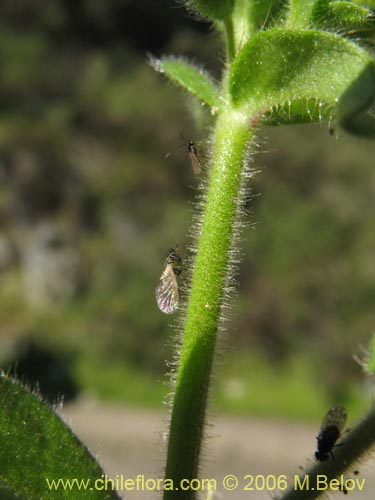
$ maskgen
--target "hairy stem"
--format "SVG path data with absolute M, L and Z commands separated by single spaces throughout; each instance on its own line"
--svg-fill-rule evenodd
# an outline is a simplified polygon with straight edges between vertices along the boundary
M 225 288 L 228 276 L 228 269 L 240 194 L 242 173 L 245 162 L 246 147 L 251 137 L 251 130 L 243 116 L 229 110 L 218 117 L 214 140 L 214 151 L 205 209 L 201 226 L 197 229 L 200 233 L 185 324 L 184 336 L 177 374 L 170 430 L 166 471 L 166 478 L 172 479 L 175 487 L 179 487 L 182 480 L 190 480 L 197 477 L 205 420 L 205 415 L 212 365 L 220 322 Z M 165 499 L 190 499 L 194 495 L 191 490 L 183 491 L 165 491 Z

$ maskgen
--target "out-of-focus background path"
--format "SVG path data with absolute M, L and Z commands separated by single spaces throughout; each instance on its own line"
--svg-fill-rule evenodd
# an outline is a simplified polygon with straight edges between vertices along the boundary
M 242 491 L 240 486 L 236 491 L 226 492 L 219 483 L 227 473 L 236 475 L 242 485 L 246 484 L 245 474 L 286 475 L 289 479 L 300 472 L 299 466 L 305 466 L 308 460 L 312 460 L 315 447 L 316 426 L 290 421 L 280 421 L 272 419 L 228 417 L 218 417 L 215 421 L 210 432 L 212 436 L 206 443 L 206 457 L 202 469 L 202 478 L 217 478 L 219 498 L 223 500 L 266 499 L 271 497 L 266 491 Z M 83 400 L 68 406 L 63 411 L 63 416 L 90 449 L 93 454 L 98 455 L 106 473 L 113 478 L 121 474 L 125 477 L 135 479 L 138 474 L 143 474 L 147 478 L 162 478 L 162 453 L 161 434 L 166 428 L 164 424 L 166 414 L 116 405 L 105 405 L 89 399 Z M 348 500 L 373 500 L 375 492 L 375 476 L 373 467 L 366 466 L 357 477 L 366 480 L 363 492 L 353 491 L 349 493 Z M 157 493 L 128 491 L 122 493 L 124 499 L 133 500 L 161 497 Z M 343 499 L 343 492 L 337 492 L 335 497 Z

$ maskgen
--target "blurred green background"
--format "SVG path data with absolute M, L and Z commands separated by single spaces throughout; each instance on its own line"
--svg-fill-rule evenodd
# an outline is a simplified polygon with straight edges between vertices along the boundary
M 22 369 L 36 372 L 41 388 L 45 379 L 53 400 L 55 387 L 69 395 L 86 394 L 108 400 L 160 408 L 166 393 L 166 360 L 171 360 L 172 319 L 158 311 L 153 293 L 162 269 L 165 250 L 179 242 L 186 243 L 198 184 L 190 168 L 186 147 L 182 148 L 180 134 L 195 140 L 204 159 L 211 120 L 206 111 L 159 76 L 147 65 L 148 54 L 181 54 L 205 65 L 220 77 L 222 54 L 221 42 L 206 23 L 198 22 L 174 1 L 90 0 L 3 0 L 0 7 L 0 364 L 22 375 Z M 223 412 L 317 419 L 334 403 L 345 404 L 353 414 L 369 404 L 369 391 L 359 365 L 353 359 L 369 343 L 375 324 L 374 144 L 349 137 L 337 129 L 331 136 L 326 126 L 303 126 L 266 130 L 259 138 L 259 152 L 254 159 L 254 169 L 259 171 L 252 183 L 238 275 L 238 293 L 233 302 L 233 313 L 221 345 L 227 347 L 218 364 L 212 396 L 213 406 Z M 68 381 L 66 391 L 58 385 L 65 376 Z

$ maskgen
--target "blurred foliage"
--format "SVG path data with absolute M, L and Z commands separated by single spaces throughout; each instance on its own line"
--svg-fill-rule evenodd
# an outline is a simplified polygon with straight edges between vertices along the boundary
M 209 118 L 201 108 L 167 84 L 147 65 L 146 53 L 179 53 L 208 65 L 219 46 L 204 23 L 195 23 L 173 0 L 154 3 L 146 1 L 30 0 L 21 3 L 8 0 L 0 5 L 0 341 L 2 358 L 8 358 L 18 338 L 31 337 L 55 350 L 64 352 L 79 379 L 77 384 L 104 397 L 157 404 L 165 390 L 162 383 L 166 360 L 171 359 L 169 318 L 161 314 L 155 304 L 154 289 L 162 269 L 164 251 L 177 243 L 186 243 L 196 183 L 179 133 L 196 140 L 204 158 Z M 226 381 L 239 364 L 234 352 L 249 350 L 249 367 L 267 382 L 269 372 L 288 371 L 288 380 L 301 376 L 314 403 L 350 399 L 353 381 L 361 379 L 360 368 L 351 360 L 361 344 L 367 344 L 374 326 L 375 278 L 374 190 L 373 161 L 375 147 L 337 132 L 338 139 L 325 128 L 307 126 L 267 131 L 268 139 L 260 136 L 262 154 L 256 156 L 254 168 L 260 171 L 255 178 L 247 219 L 252 227 L 246 230 L 238 279 L 240 283 L 235 315 L 228 334 L 234 349 L 221 376 Z M 303 389 L 299 384 L 276 410 L 284 415 Z M 234 405 L 218 391 L 218 406 L 240 410 L 241 397 Z M 272 405 L 249 405 L 245 396 L 241 407 L 256 411 L 271 411 Z M 245 392 L 257 398 L 265 397 L 266 383 L 258 395 L 251 393 L 251 380 L 245 373 Z M 293 360 L 299 355 L 307 366 L 305 371 Z M 220 55 L 211 71 L 218 75 Z M 186 103 L 193 113 L 197 129 L 186 109 Z
M 253 353 L 244 351 L 244 353 L 230 353 L 227 360 L 219 368 L 218 382 L 213 403 L 218 410 L 236 414 L 267 415 L 274 417 L 299 419 L 313 422 L 320 421 L 322 412 L 335 400 L 326 393 L 323 383 L 325 379 L 317 374 L 317 363 L 314 365 L 308 352 L 299 352 L 298 356 L 294 356 L 278 365 L 270 363 L 268 358 L 258 352 Z M 369 392 L 365 386 L 359 389 L 357 381 L 354 379 L 346 381 L 344 388 L 345 393 L 341 395 L 340 400 L 349 411 L 350 420 L 354 420 L 359 417 L 368 406 Z
M 367 345 L 374 322 L 375 280 L 374 181 L 371 157 L 375 149 L 370 143 L 355 141 L 344 135 L 337 140 L 319 127 L 302 127 L 281 130 L 270 142 L 275 151 L 256 159 L 265 165 L 257 177 L 255 191 L 263 195 L 252 200 L 256 221 L 260 222 L 248 237 L 245 259 L 240 275 L 245 289 L 240 295 L 239 304 L 244 317 L 239 320 L 238 329 L 249 343 L 249 336 L 277 362 L 292 356 L 295 350 L 308 351 L 321 379 L 327 385 L 333 399 L 341 397 L 346 382 L 361 373 L 351 356 L 358 351 L 360 344 Z M 253 314 L 244 299 L 248 294 L 257 305 Z M 291 153 L 290 144 L 295 146 Z

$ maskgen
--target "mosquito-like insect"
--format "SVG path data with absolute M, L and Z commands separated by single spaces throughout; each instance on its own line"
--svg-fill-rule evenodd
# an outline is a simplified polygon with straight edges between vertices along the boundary
M 188 150 L 189 156 L 191 163 L 192 168 L 195 175 L 199 175 L 201 171 L 201 163 L 196 146 L 194 141 L 190 140 L 188 142 Z
M 321 426 L 317 439 L 317 451 L 315 452 L 315 456 L 318 461 L 327 461 L 331 455 L 333 459 L 332 450 L 340 436 L 346 422 L 347 416 L 347 411 L 341 406 L 335 406 L 328 411 L 323 420 Z
M 193 171 L 195 175 L 199 175 L 201 171 L 201 161 L 194 141 L 192 140 L 187 140 L 180 132 L 180 136 L 183 142 L 183 144 L 182 144 L 175 149 L 179 149 L 184 146 L 187 146 L 187 149 L 189 156 L 192 168 Z M 169 157 L 171 153 L 168 153 L 165 157 Z
M 159 308 L 164 314 L 173 314 L 177 309 L 179 301 L 179 293 L 176 275 L 179 275 L 182 271 L 182 262 L 181 255 L 175 249 L 170 248 L 167 253 L 164 270 L 160 278 L 157 286 L 155 292 L 156 301 Z

